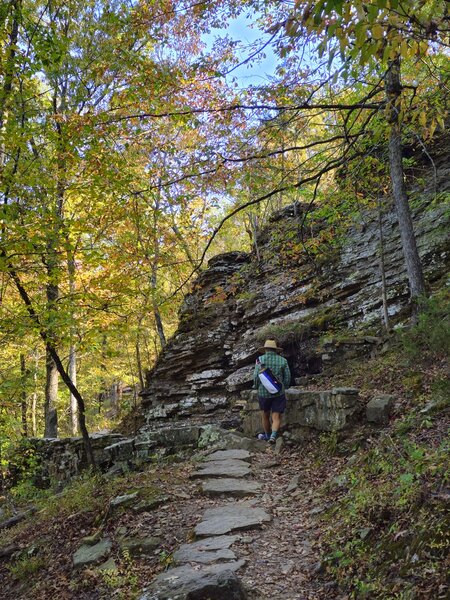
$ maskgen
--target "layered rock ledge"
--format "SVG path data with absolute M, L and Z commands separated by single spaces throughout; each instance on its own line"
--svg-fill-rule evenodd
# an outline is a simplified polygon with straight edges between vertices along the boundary
M 348 358 L 369 356 L 381 348 L 378 333 L 382 327 L 382 288 L 380 268 L 380 242 L 378 216 L 372 213 L 360 215 L 360 221 L 349 228 L 343 242 L 339 247 L 320 242 L 324 256 L 314 264 L 301 248 L 299 233 L 307 207 L 297 202 L 275 214 L 257 239 L 259 262 L 256 253 L 231 252 L 214 257 L 198 278 L 180 310 L 180 325 L 147 378 L 146 387 L 142 394 L 142 407 L 149 423 L 166 418 L 184 418 L 196 415 L 209 419 L 210 412 L 225 413 L 239 397 L 241 391 L 250 389 L 254 362 L 258 347 L 267 336 L 282 341 L 294 378 L 319 373 Z M 432 156 L 436 167 L 435 178 L 417 191 L 413 216 L 418 246 L 428 286 L 438 281 L 448 273 L 450 250 L 448 234 L 450 216 L 444 203 L 435 203 L 436 194 L 450 191 L 448 156 Z M 409 293 L 397 217 L 390 208 L 382 217 L 385 272 L 387 287 L 387 309 L 393 324 L 408 318 Z M 325 226 L 318 218 L 308 235 L 319 239 Z M 333 339 L 334 329 L 348 332 L 344 339 Z

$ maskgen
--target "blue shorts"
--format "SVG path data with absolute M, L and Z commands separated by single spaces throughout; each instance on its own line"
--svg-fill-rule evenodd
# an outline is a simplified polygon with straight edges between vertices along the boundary
M 286 397 L 284 394 L 276 396 L 264 398 L 258 398 L 259 404 L 260 409 L 265 412 L 271 412 L 284 413 L 286 409 Z

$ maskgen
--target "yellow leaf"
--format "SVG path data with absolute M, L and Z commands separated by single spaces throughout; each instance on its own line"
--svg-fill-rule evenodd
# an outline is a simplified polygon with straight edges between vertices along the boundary
M 372 35 L 374 39 L 381 39 L 383 36 L 383 27 L 379 24 L 375 24 L 372 28 Z
M 419 122 L 422 127 L 425 127 L 426 125 L 427 118 L 426 117 L 426 111 L 425 113 L 424 111 L 419 114 Z
M 428 42 L 424 41 L 420 42 L 420 50 L 423 55 L 427 54 L 428 48 Z
M 404 40 L 401 42 L 400 53 L 403 59 L 404 58 L 408 58 L 410 54 L 410 49 L 406 40 Z
M 435 119 L 433 119 L 430 125 L 429 130 L 429 137 L 432 138 L 436 129 L 437 123 Z

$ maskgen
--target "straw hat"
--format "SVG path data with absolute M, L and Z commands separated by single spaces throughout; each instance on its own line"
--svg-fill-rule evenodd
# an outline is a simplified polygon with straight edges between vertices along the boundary
M 277 341 L 268 339 L 267 341 L 266 339 L 264 346 L 258 349 L 258 352 L 263 353 L 267 350 L 272 350 L 281 353 L 283 349 L 278 347 L 276 342 Z

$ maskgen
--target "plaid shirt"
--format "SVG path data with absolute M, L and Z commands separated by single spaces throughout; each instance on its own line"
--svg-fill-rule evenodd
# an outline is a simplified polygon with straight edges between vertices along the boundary
M 266 390 L 260 381 L 258 375 L 260 372 L 260 367 L 256 363 L 253 378 L 254 387 L 258 392 L 258 397 L 262 398 L 275 397 L 284 394 L 285 388 L 289 388 L 291 377 L 291 375 L 287 360 L 274 351 L 268 350 L 264 355 L 259 357 L 259 359 L 263 365 L 270 368 L 279 381 L 283 383 L 283 388 L 280 394 L 275 395 Z

